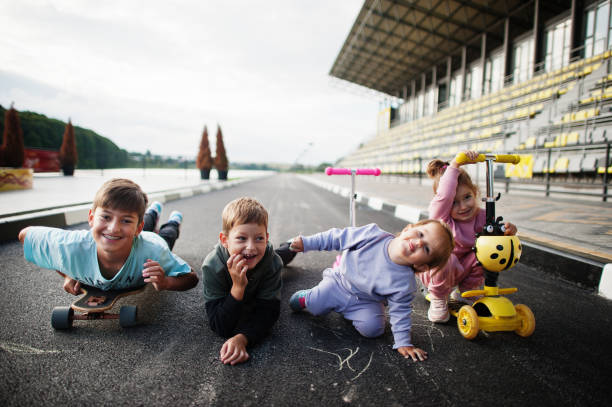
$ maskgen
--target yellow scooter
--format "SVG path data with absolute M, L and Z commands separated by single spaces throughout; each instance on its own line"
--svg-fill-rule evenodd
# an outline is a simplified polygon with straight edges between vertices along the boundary
M 457 319 L 458 328 L 463 337 L 470 340 L 475 338 L 480 330 L 487 331 L 513 331 L 524 338 L 532 335 L 535 329 L 535 318 L 530 308 L 522 304 L 515 305 L 508 299 L 502 296 L 516 292 L 518 288 L 498 288 L 497 281 L 499 273 L 514 266 L 520 258 L 522 247 L 520 241 L 517 236 L 504 236 L 505 230 L 502 217 L 495 218 L 495 202 L 500 198 L 501 194 L 495 196 L 493 188 L 493 162 L 518 164 L 521 156 L 515 155 L 505 155 L 479 154 L 474 162 L 486 162 L 486 172 L 487 194 L 483 199 L 486 204 L 486 223 L 481 233 L 477 237 L 474 250 L 478 260 L 485 270 L 485 283 L 483 289 L 466 291 L 462 293 L 462 297 L 481 297 L 471 305 L 463 305 L 458 310 L 449 305 L 451 312 Z M 460 164 L 471 162 L 464 153 L 459 153 L 455 159 Z

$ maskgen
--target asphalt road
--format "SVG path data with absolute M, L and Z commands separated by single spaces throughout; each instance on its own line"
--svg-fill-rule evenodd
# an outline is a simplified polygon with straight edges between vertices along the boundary
M 283 304 L 280 319 L 269 338 L 250 351 L 251 361 L 235 367 L 221 365 L 218 356 L 223 340 L 210 330 L 205 315 L 201 285 L 186 293 L 156 292 L 150 287 L 142 294 L 124 299 L 123 304 L 138 304 L 142 324 L 134 328 L 121 329 L 115 321 L 76 321 L 73 329 L 66 332 L 54 331 L 49 322 L 53 306 L 67 305 L 75 298 L 63 292 L 58 275 L 25 262 L 21 246 L 16 242 L 0 245 L 0 405 L 345 405 L 403 405 L 450 406 L 501 405 L 580 406 L 607 405 L 612 381 L 612 323 L 612 302 L 587 291 L 520 264 L 500 277 L 501 286 L 518 286 L 519 291 L 509 297 L 516 303 L 527 303 L 536 316 L 536 331 L 531 338 L 522 338 L 512 333 L 481 333 L 471 342 L 460 337 L 453 318 L 446 324 L 431 324 L 426 317 L 427 304 L 420 297 L 414 302 L 413 342 L 430 353 L 428 361 L 417 363 L 405 359 L 391 347 L 393 342 L 389 326 L 382 338 L 364 339 L 338 313 L 319 317 L 292 313 L 286 303 L 293 292 L 319 283 L 322 269 L 333 263 L 336 253 L 301 253 L 284 272 Z M 300 233 L 312 233 L 348 224 L 348 200 L 306 183 L 291 175 L 279 175 L 203 195 L 166 204 L 162 220 L 175 208 L 183 212 L 185 219 L 175 251 L 198 271 L 204 257 L 215 245 L 221 225 L 220 212 L 227 202 L 239 196 L 253 196 L 263 202 L 270 212 L 269 234 L 274 244 Z M 404 222 L 366 207 L 358 207 L 357 224 L 375 222 L 388 231 L 400 231 Z

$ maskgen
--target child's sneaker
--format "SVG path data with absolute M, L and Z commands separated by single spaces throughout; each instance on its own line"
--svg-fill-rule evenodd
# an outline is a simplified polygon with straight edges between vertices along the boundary
M 160 202 L 156 201 L 152 203 L 147 210 L 148 211 L 154 211 L 158 216 L 161 214 L 163 206 Z
M 450 317 L 450 313 L 449 315 L 447 300 L 438 298 L 430 297 L 430 304 L 428 312 L 428 318 L 431 322 L 438 323 L 443 323 L 448 321 Z
M 149 206 L 145 212 L 145 214 L 149 214 L 151 220 L 146 221 L 154 223 L 150 230 L 153 231 L 157 231 L 158 227 L 158 224 L 162 210 L 163 207 L 161 203 L 157 201 L 155 201 Z
M 178 224 L 180 226 L 182 222 L 183 218 L 183 216 L 181 212 L 174 210 L 170 215 L 168 219 L 168 222 L 174 222 Z
M 293 311 L 298 312 L 306 308 L 306 295 L 310 292 L 309 288 L 308 290 L 301 290 L 294 293 L 291 297 L 289 301 L 289 303 L 290 307 Z
M 275 251 L 281 258 L 283 262 L 283 266 L 287 266 L 295 257 L 298 253 L 290 249 L 290 246 L 291 242 L 289 241 L 287 242 L 283 242 Z

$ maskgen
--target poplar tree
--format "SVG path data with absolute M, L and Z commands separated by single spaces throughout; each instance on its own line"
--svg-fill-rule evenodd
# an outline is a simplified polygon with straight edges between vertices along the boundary
M 70 118 L 64 131 L 62 144 L 60 150 L 59 157 L 62 169 L 64 175 L 69 176 L 73 175 L 76 164 L 78 159 L 75 136 L 74 135 L 74 130 Z
M 25 159 L 25 151 L 23 137 L 23 133 L 18 112 L 17 112 L 12 103 L 10 109 L 5 112 L 5 116 L 3 136 L 3 142 L 0 148 L 0 167 L 10 167 L 19 168 L 23 167 Z

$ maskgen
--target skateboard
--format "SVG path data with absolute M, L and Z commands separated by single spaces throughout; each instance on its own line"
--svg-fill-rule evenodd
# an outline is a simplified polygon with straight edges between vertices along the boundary
M 52 312 L 51 323 L 53 328 L 59 330 L 68 329 L 72 327 L 74 320 L 118 319 L 121 327 L 130 327 L 136 325 L 137 321 L 137 306 L 129 305 L 122 306 L 118 314 L 105 312 L 111 309 L 120 298 L 131 295 L 138 294 L 144 291 L 145 286 L 120 290 L 112 290 L 106 291 L 86 285 L 81 285 L 82 295 L 68 307 L 55 307 Z

